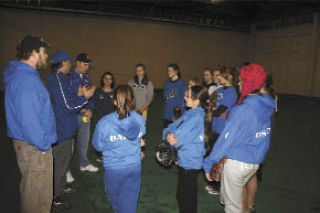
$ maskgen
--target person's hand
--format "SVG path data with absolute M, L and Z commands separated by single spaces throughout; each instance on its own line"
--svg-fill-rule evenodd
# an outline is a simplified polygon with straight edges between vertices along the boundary
M 87 118 L 89 121 L 92 117 L 92 113 L 90 109 L 86 110 L 85 110 L 84 114 Z
M 96 87 L 94 86 L 96 85 L 93 85 L 89 88 L 83 88 L 84 96 L 88 99 L 89 99 L 94 95 Z
M 84 96 L 84 87 L 79 86 L 77 94 L 77 96 Z
M 178 139 L 176 139 L 175 135 L 171 133 L 168 133 L 167 136 L 167 138 L 166 138 L 169 144 L 173 145 L 177 143 L 178 141 Z
M 205 173 L 205 178 L 209 181 L 213 181 L 212 177 L 211 177 L 210 173 Z
M 222 113 L 220 116 L 220 118 L 225 118 L 223 119 L 227 118 L 227 114 L 226 113 Z

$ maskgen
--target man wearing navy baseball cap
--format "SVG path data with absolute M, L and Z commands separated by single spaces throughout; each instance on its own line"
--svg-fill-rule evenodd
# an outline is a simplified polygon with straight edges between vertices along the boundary
M 95 90 L 94 86 L 89 89 L 82 87 L 78 87 L 76 92 L 74 92 L 71 86 L 71 80 L 70 76 L 71 62 L 75 61 L 66 51 L 60 50 L 51 56 L 52 67 L 52 71 L 47 80 L 47 87 L 51 97 L 54 114 L 55 114 L 57 131 L 58 141 L 53 147 L 54 169 L 54 197 L 53 206 L 58 207 L 69 208 L 70 204 L 61 196 L 63 191 L 71 193 L 73 190 L 66 185 L 66 173 L 72 157 L 72 150 L 75 134 L 78 128 L 77 121 L 77 113 L 87 104 L 89 99 L 93 96 Z
M 77 115 L 78 124 L 77 141 L 78 153 L 79 151 L 80 169 L 82 171 L 97 172 L 99 167 L 96 167 L 89 162 L 87 154 L 88 146 L 90 138 L 90 127 L 93 109 L 94 109 L 94 103 L 92 99 L 90 99 L 87 104 L 84 105 Z M 85 53 L 80 53 L 76 59 L 76 63 L 75 67 L 70 74 L 72 79 L 72 83 L 73 91 L 76 92 L 79 87 L 91 87 L 92 82 L 88 76 L 87 73 L 92 63 L 92 61 L 89 56 Z M 67 181 L 70 182 L 74 179 L 69 171 L 67 174 Z
M 53 167 L 52 150 L 51 146 L 55 143 L 57 139 L 55 121 L 54 115 L 48 92 L 41 80 L 37 70 L 46 68 L 48 56 L 46 52 L 48 45 L 42 38 L 32 35 L 26 35 L 19 43 L 16 49 L 16 60 L 10 61 L 4 72 L 5 94 L 5 105 L 7 125 L 7 134 L 12 140 L 18 163 L 21 174 L 20 190 L 21 204 L 21 213 L 37 212 L 48 213 L 50 212 L 53 195 Z

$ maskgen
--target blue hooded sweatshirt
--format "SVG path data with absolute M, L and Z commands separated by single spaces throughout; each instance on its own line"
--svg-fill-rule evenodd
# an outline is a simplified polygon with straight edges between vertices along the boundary
M 230 159 L 252 164 L 259 164 L 262 162 L 269 147 L 271 129 L 270 122 L 276 103 L 270 96 L 266 95 L 257 96 L 255 95 L 250 95 L 245 99 L 244 99 L 242 104 L 233 108 L 224 128 L 213 148 L 209 156 L 204 160 L 203 167 L 206 173 L 209 173 L 213 165 L 221 160 L 224 156 Z
M 187 85 L 180 79 L 179 79 L 175 81 L 167 80 L 164 85 L 164 91 L 163 95 L 165 103 L 164 102 L 164 107 L 163 114 L 162 118 L 168 120 L 172 121 L 172 120 L 174 116 L 174 111 L 173 113 L 174 108 L 178 106 L 181 107 L 182 113 L 185 111 L 184 100 L 185 91 L 187 90 Z
M 166 135 L 169 133 L 173 133 L 178 140 L 179 141 L 175 144 L 171 146 L 178 149 L 178 162 L 179 166 L 187 170 L 194 169 L 201 169 L 203 160 L 203 156 L 205 155 L 204 134 L 204 121 L 205 113 L 203 107 L 198 107 L 194 109 L 190 109 L 184 113 L 182 117 L 170 124 L 167 128 L 163 130 L 162 139 L 166 141 Z
M 72 89 L 71 84 L 70 75 L 62 73 L 61 71 L 54 71 L 48 76 L 47 83 L 47 87 L 50 94 L 54 113 L 55 113 L 57 131 L 58 139 L 58 144 L 59 144 L 69 139 L 73 138 L 78 128 L 77 117 L 77 112 L 82 109 L 82 108 L 87 102 L 85 96 L 78 96 Z
M 50 97 L 37 72 L 34 68 L 27 64 L 16 61 L 10 61 L 4 72 L 5 94 L 5 106 L 7 122 L 7 133 L 9 137 L 27 142 L 31 145 L 36 147 L 41 151 L 47 152 L 46 151 L 50 150 L 52 144 L 56 142 L 57 138 L 56 131 L 55 120 L 50 100 Z
M 146 132 L 145 124 L 143 117 L 134 111 L 131 111 L 129 115 L 125 118 L 119 121 L 117 110 L 101 118 L 97 124 L 95 130 L 92 141 L 92 143 L 95 149 L 100 152 L 103 152 L 103 164 L 106 169 L 119 169 L 137 166 L 141 165 L 141 155 L 140 144 L 141 138 Z
M 217 108 L 222 105 L 226 106 L 227 108 L 225 112 L 223 113 L 227 113 L 230 112 L 233 106 L 235 106 L 237 99 L 237 93 L 234 87 L 232 86 L 230 87 L 221 87 L 217 89 L 217 92 L 218 98 L 216 106 Z M 225 126 L 225 122 L 226 120 L 225 118 L 217 117 L 213 117 L 212 124 L 212 131 L 215 133 L 220 134 Z
M 76 93 L 77 93 L 79 87 L 87 86 L 91 86 L 92 85 L 92 81 L 90 79 L 87 74 L 83 74 L 81 75 L 78 73 L 73 69 L 70 72 L 71 82 L 71 86 L 75 94 Z M 89 99 L 87 104 L 83 107 L 86 109 L 90 109 L 92 113 L 94 109 L 94 102 L 92 97 L 91 99 Z

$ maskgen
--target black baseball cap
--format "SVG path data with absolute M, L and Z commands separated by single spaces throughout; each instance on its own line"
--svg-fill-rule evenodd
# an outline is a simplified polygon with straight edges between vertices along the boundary
M 86 53 L 81 53 L 77 56 L 76 60 L 81 62 L 88 63 L 92 63 L 92 61 Z
M 32 52 L 33 50 L 37 50 L 41 47 L 46 47 L 44 48 L 50 47 L 48 43 L 44 41 L 41 37 L 31 35 L 27 35 L 21 40 L 17 47 L 17 50 L 20 50 L 24 52 Z

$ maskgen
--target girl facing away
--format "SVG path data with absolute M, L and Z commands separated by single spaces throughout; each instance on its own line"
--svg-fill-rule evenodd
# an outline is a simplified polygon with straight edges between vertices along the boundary
M 105 170 L 104 180 L 106 192 L 113 210 L 118 213 L 135 213 L 137 208 L 137 204 L 139 196 L 141 180 L 141 171 L 140 144 L 141 138 L 146 132 L 144 120 L 142 116 L 134 111 L 134 96 L 131 88 L 126 85 L 116 87 L 114 94 L 114 103 L 116 107 L 116 111 L 105 116 L 97 123 L 93 138 L 93 145 L 96 150 L 103 153 L 103 163 Z
M 163 139 L 168 141 L 170 145 L 178 150 L 178 174 L 177 199 L 180 213 L 193 213 L 197 212 L 197 178 L 200 171 L 204 155 L 205 155 L 205 127 L 204 129 L 205 120 L 210 112 L 211 107 L 209 106 L 208 101 L 209 95 L 206 88 L 201 86 L 193 86 L 186 91 L 184 97 L 186 105 L 189 109 L 182 116 L 182 117 L 175 121 L 163 130 Z
M 224 128 L 215 144 L 211 153 L 204 161 L 203 166 L 206 178 L 212 182 L 212 178 L 209 173 L 213 165 L 220 161 L 222 158 L 226 157 L 222 173 L 220 200 L 225 206 L 225 213 L 243 213 L 243 204 L 242 200 L 243 188 L 247 182 L 256 172 L 260 164 L 262 163 L 266 153 L 269 148 L 271 131 L 270 120 L 275 108 L 275 101 L 269 95 L 263 94 L 260 91 L 263 86 L 266 76 L 264 68 L 260 65 L 256 64 L 250 64 L 242 68 L 240 72 L 240 80 L 239 84 L 241 92 L 241 95 L 237 106 L 233 108 Z

